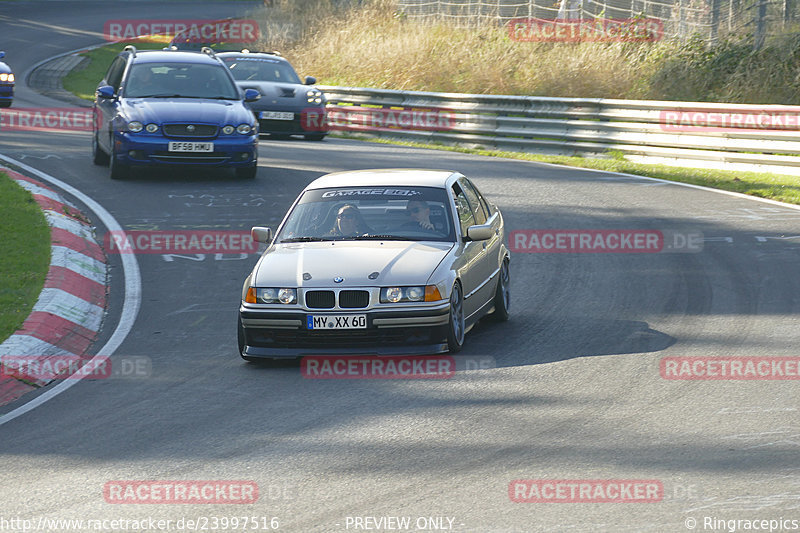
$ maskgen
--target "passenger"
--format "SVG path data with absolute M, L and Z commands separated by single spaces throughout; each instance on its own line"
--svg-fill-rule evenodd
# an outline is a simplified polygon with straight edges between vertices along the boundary
M 364 220 L 362 215 L 356 206 L 348 204 L 341 207 L 338 211 L 336 220 L 332 229 L 328 235 L 333 236 L 353 236 L 366 234 L 371 232 L 371 230 Z

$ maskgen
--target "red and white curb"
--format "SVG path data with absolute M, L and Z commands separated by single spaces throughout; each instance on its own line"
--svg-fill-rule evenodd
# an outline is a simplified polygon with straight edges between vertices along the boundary
M 42 292 L 23 326 L 0 345 L 0 363 L 5 356 L 45 359 L 56 356 L 84 356 L 100 330 L 105 310 L 106 298 L 107 268 L 104 252 L 95 239 L 93 228 L 82 213 L 54 190 L 38 181 L 1 166 L 2 171 L 31 193 L 41 208 L 51 229 L 51 262 Z M 53 380 L 43 379 L 22 381 L 9 377 L 0 377 L 0 406 L 11 402 L 25 393 L 47 384 Z

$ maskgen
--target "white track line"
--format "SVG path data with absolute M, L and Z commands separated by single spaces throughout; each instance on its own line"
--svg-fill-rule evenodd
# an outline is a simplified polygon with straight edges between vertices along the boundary
M 141 278 L 139 266 L 134 254 L 120 254 L 125 282 L 124 286 L 123 305 L 120 319 L 114 332 L 107 342 L 99 351 L 95 359 L 106 356 L 111 356 L 120 346 L 132 329 L 141 305 Z M 122 227 L 108 211 L 93 199 L 70 185 L 56 178 L 16 160 L 0 154 L 0 160 L 17 167 L 49 183 L 79 199 L 99 218 L 109 231 L 116 232 L 123 232 Z M 35 398 L 0 417 L 0 426 L 28 412 L 65 391 L 80 381 L 82 376 L 75 379 L 64 380 Z

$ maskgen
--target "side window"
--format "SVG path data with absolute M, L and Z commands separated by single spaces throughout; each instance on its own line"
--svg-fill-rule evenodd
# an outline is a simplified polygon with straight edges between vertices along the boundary
M 458 183 L 453 185 L 453 190 L 462 236 L 466 236 L 468 227 L 475 224 L 475 220 L 473 212 L 470 206 L 466 195 Z
M 112 63 L 106 75 L 106 82 L 114 88 L 115 92 L 117 92 L 119 88 L 126 64 L 126 60 L 121 57 L 117 57 Z
M 479 199 L 478 194 L 470 183 L 465 179 L 461 179 L 459 182 L 468 201 L 475 220 L 474 224 L 485 224 L 487 220 L 487 214 Z

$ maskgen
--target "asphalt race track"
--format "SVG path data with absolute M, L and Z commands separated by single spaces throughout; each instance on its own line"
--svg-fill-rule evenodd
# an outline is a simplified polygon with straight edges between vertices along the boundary
M 22 519 L 170 520 L 168 531 L 188 531 L 178 521 L 258 516 L 258 530 L 297 532 L 386 531 L 528 532 L 533 531 L 724 531 L 726 526 L 710 520 L 783 520 L 786 532 L 800 517 L 800 395 L 797 380 L 669 380 L 661 377 L 659 361 L 665 357 L 800 356 L 800 209 L 651 180 L 516 161 L 333 139 L 318 142 L 261 140 L 258 176 L 253 182 L 214 173 L 153 173 L 113 183 L 107 169 L 91 164 L 89 133 L 0 132 L 0 153 L 66 182 L 102 205 L 127 230 L 247 230 L 254 225 L 276 226 L 299 191 L 315 177 L 337 170 L 386 167 L 443 168 L 463 171 L 503 211 L 508 229 L 645 229 L 703 235 L 702 251 L 665 250 L 661 253 L 513 253 L 512 258 L 512 319 L 505 323 L 480 323 L 467 337 L 464 355 L 484 357 L 494 368 L 458 372 L 451 380 L 304 380 L 296 363 L 268 369 L 245 363 L 236 354 L 236 314 L 241 284 L 258 255 L 136 255 L 141 274 L 141 306 L 131 332 L 114 355 L 150 357 L 153 372 L 145 379 L 84 380 L 32 410 L 0 425 L 0 530 L 17 530 L 1 520 Z M 32 65 L 53 55 L 99 42 L 106 18 L 211 18 L 242 15 L 258 4 L 243 2 L 50 2 L 0 2 L 0 45 L 19 77 L 15 107 L 64 106 L 26 89 L 23 79 Z M 248 480 L 259 484 L 259 499 L 253 504 L 113 504 L 104 499 L 104 485 L 113 480 Z M 512 501 L 508 489 L 513 480 L 657 480 L 664 489 L 661 501 L 621 503 L 533 503 Z M 119 255 L 109 254 L 111 285 L 108 313 L 97 348 L 110 337 L 120 317 L 125 281 Z M 38 391 L 0 409 L 0 417 L 39 397 Z M 406 530 L 387 517 L 408 517 Z

